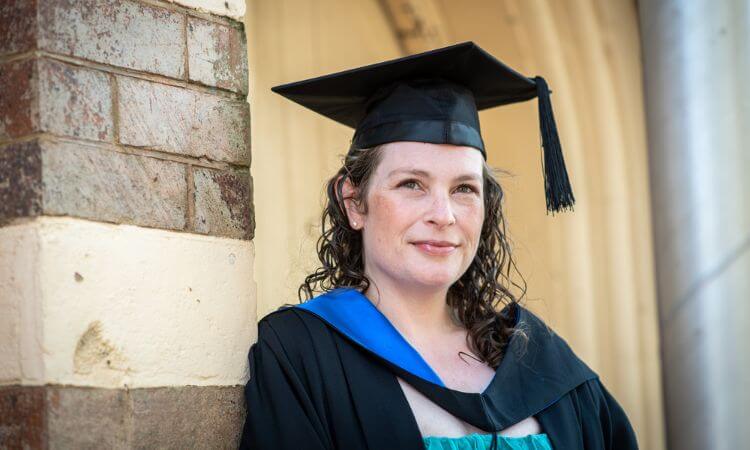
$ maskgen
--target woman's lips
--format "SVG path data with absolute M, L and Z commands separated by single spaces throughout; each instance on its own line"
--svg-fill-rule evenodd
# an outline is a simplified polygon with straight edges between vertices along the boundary
M 452 253 L 456 250 L 457 246 L 449 243 L 439 242 L 434 242 L 424 241 L 422 242 L 414 242 L 413 244 L 419 249 L 423 252 L 430 255 L 434 255 L 439 256 L 448 255 Z

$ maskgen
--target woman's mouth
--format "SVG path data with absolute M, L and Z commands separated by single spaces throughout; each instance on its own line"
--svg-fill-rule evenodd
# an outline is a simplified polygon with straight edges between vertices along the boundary
M 448 255 L 452 253 L 457 249 L 457 245 L 446 241 L 418 241 L 411 243 L 414 245 L 420 250 L 425 253 L 430 255 L 441 256 Z

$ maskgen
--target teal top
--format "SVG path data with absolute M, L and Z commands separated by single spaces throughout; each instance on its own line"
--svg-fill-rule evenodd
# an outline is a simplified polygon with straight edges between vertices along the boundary
M 426 450 L 489 450 L 492 439 L 492 434 L 481 434 L 475 433 L 469 435 L 456 438 L 449 437 L 433 436 L 424 437 L 423 440 Z M 498 450 L 552 450 L 551 443 L 545 433 L 540 434 L 533 434 L 522 437 L 508 437 L 499 435 L 497 440 L 498 446 Z

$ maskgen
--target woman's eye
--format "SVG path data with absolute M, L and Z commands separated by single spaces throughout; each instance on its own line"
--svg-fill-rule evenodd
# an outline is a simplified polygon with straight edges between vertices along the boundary
M 410 188 L 413 186 L 414 187 L 418 187 L 419 185 L 417 181 L 415 180 L 407 180 L 398 185 L 400 186 L 398 187 L 405 186 L 406 186 Z
M 467 193 L 473 193 L 477 192 L 476 188 L 471 185 L 466 184 L 462 184 L 464 185 L 460 185 L 457 189 L 459 190 L 464 189 L 466 189 L 460 192 Z
M 474 193 L 478 193 L 478 190 L 473 186 L 469 184 L 464 184 L 457 187 L 457 191 L 461 193 L 467 193 L 471 194 Z M 405 187 L 409 189 L 417 189 L 421 186 L 417 180 L 405 180 L 398 185 L 398 187 Z

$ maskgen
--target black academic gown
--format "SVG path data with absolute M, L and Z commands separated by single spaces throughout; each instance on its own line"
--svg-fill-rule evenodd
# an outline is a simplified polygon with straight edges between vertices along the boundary
M 307 310 L 296 305 L 283 307 L 265 316 L 258 324 L 258 340 L 250 349 L 250 378 L 246 386 L 247 415 L 240 448 L 263 450 L 322 449 L 423 450 L 424 446 L 415 417 L 397 380 L 396 374 L 435 403 L 455 416 L 487 432 L 499 431 L 534 415 L 556 450 L 581 449 L 638 449 L 635 434 L 622 408 L 604 387 L 597 375 L 575 355 L 565 341 L 553 332 L 534 314 L 519 305 L 508 306 L 503 312 L 510 313 L 529 338 L 527 342 L 514 335 L 490 385 L 481 393 L 466 393 L 449 389 L 420 370 L 427 364 L 416 354 L 417 362 L 391 356 L 393 343 L 381 345 L 384 340 L 367 331 L 374 319 L 387 320 L 378 311 L 359 324 L 351 319 L 363 310 L 352 309 L 350 316 L 339 316 L 337 323 L 320 310 Z M 349 295 L 359 296 L 359 307 L 376 309 L 363 295 L 351 289 Z M 340 311 L 353 302 L 337 304 L 328 300 L 329 311 Z

